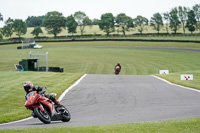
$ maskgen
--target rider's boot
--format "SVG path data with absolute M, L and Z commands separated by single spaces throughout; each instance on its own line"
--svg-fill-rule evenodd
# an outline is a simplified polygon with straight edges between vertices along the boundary
M 60 102 L 56 99 L 53 100 L 53 101 L 56 105 L 61 106 Z

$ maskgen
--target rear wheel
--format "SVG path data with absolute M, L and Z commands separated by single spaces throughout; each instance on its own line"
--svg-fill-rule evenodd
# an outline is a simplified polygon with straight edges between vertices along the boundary
M 51 119 L 47 111 L 44 109 L 44 111 L 41 111 L 39 107 L 35 107 L 37 108 L 34 108 L 34 112 L 35 114 L 43 123 L 48 124 L 51 122 Z
M 62 106 L 62 107 L 64 110 L 62 116 L 62 121 L 65 122 L 69 122 L 71 118 L 71 116 L 69 112 L 66 107 Z

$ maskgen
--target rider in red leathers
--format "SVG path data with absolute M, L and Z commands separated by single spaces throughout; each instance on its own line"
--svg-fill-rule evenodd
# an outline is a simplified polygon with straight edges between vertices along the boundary
M 33 87 L 33 83 L 30 81 L 28 81 L 24 83 L 24 89 L 26 92 L 25 97 L 27 101 L 27 96 L 30 92 L 35 91 L 37 91 L 38 95 L 39 94 L 44 94 L 45 98 L 46 97 L 53 101 L 55 104 L 55 105 L 59 105 L 60 106 L 61 105 L 59 101 L 56 100 L 56 93 L 46 94 L 43 93 L 47 92 L 46 91 L 46 87 L 34 86 Z

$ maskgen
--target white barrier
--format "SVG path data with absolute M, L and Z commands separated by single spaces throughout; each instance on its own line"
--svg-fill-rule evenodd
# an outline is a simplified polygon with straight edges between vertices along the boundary
M 182 74 L 181 76 L 181 80 L 193 80 L 193 74 Z
M 169 70 L 160 70 L 160 74 L 169 74 Z

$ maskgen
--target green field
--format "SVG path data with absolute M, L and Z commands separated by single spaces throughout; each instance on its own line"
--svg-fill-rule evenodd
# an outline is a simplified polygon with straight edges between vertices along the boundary
M 104 74 L 113 74 L 113 70 L 114 66 L 117 62 L 121 63 L 123 68 L 120 74 L 141 75 L 157 74 L 159 70 L 168 69 L 173 73 L 185 71 L 190 71 L 199 70 L 199 64 L 200 66 L 199 57 L 199 52 L 182 51 L 170 50 L 161 50 L 147 49 L 143 47 L 152 47 L 185 48 L 200 49 L 200 45 L 197 43 L 168 43 L 170 42 L 163 43 L 155 42 L 151 43 L 147 42 L 78 42 L 60 43 L 54 42 L 56 43 L 40 43 L 45 49 L 30 49 L 16 50 L 16 47 L 21 45 L 8 45 L 1 46 L 1 55 L 0 70 L 5 71 L 15 71 L 13 64 L 18 64 L 20 60 L 28 57 L 29 51 L 35 52 L 39 52 L 43 53 L 48 52 L 49 54 L 49 66 L 63 67 L 66 73 L 81 73 Z
M 179 50 L 153 49 L 156 48 L 177 48 L 200 49 L 200 43 L 176 43 L 168 42 L 164 43 L 156 42 L 115 42 L 80 42 L 50 43 L 38 43 L 45 47 L 42 49 L 28 49 L 18 50 L 15 48 L 21 44 L 4 45 L 0 45 L 0 89 L 1 94 L 0 101 L 0 123 L 2 123 L 25 118 L 30 116 L 30 111 L 27 111 L 23 105 L 25 101 L 24 96 L 25 93 L 22 88 L 24 81 L 31 80 L 36 85 L 46 86 L 48 90 L 46 93 L 55 92 L 59 95 L 76 80 L 85 73 L 92 74 L 113 74 L 115 64 L 119 61 L 122 65 L 122 70 L 120 74 L 133 75 L 156 75 L 166 79 L 172 82 L 198 89 L 200 89 L 200 52 L 196 52 Z M 199 132 L 200 118 L 196 118 L 194 119 L 189 119 L 163 122 L 159 122 L 117 125 L 109 126 L 80 127 L 76 128 L 71 127 L 65 128 L 56 128 L 57 131 L 63 132 L 68 129 L 71 132 L 135 132 Z M 42 72 L 22 72 L 16 71 L 13 64 L 18 64 L 20 60 L 28 57 L 28 51 L 45 53 L 49 52 L 49 66 L 56 66 L 64 68 L 64 73 Z M 180 74 L 194 74 L 194 81 L 180 81 Z M 166 69 L 170 70 L 170 75 L 158 75 L 159 70 L 164 70 Z M 28 130 L 19 129 L 12 132 L 28 132 Z M 36 129 L 42 131 L 46 130 L 50 132 L 53 129 L 50 128 L 46 129 Z M 9 108 L 11 107 L 15 108 L 12 110 Z M 9 130 L 0 130 L 4 132 Z

